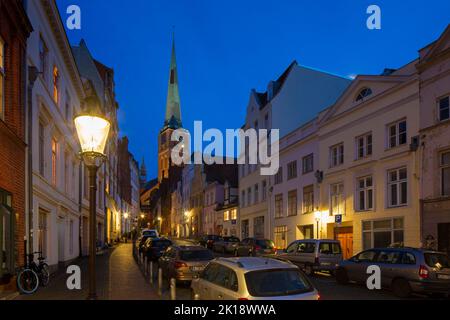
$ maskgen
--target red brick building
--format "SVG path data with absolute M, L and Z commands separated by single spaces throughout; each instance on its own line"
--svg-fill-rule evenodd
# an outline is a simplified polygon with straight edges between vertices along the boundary
M 22 1 L 16 0 L 0 0 L 0 291 L 11 282 L 16 267 L 23 264 L 25 225 L 25 157 L 26 153 L 25 126 L 26 67 L 26 41 L 32 29 L 31 25 L 22 6 Z

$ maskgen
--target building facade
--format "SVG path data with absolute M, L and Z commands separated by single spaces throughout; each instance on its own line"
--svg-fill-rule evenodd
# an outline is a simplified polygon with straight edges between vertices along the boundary
M 419 151 L 422 171 L 421 192 L 421 236 L 423 244 L 436 250 L 450 253 L 450 127 L 449 105 L 450 87 L 450 25 L 443 33 L 437 41 L 420 50 L 417 66 L 420 84 L 420 138 L 417 144 Z
M 0 293 L 12 283 L 16 268 L 23 265 L 26 250 L 23 239 L 27 236 L 26 229 L 27 204 L 26 181 L 26 154 L 27 148 L 25 115 L 27 110 L 26 105 L 26 55 L 27 39 L 32 31 L 32 27 L 27 17 L 21 2 L 1 0 L 0 5 L 0 168 Z

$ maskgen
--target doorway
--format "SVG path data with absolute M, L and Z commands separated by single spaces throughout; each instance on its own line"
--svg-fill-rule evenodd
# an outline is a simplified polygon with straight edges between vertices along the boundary
M 348 259 L 352 257 L 353 255 L 353 227 L 337 227 L 339 228 L 335 228 L 335 240 L 341 241 L 340 242 L 344 259 Z

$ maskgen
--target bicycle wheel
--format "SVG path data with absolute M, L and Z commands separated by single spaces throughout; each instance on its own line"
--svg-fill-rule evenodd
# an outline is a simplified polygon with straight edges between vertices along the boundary
M 21 292 L 25 294 L 32 294 L 38 289 L 39 285 L 39 278 L 38 276 L 33 270 L 29 269 L 25 269 L 21 271 L 20 271 L 17 278 L 17 285 L 20 291 Z
M 45 287 L 49 284 L 50 278 L 50 271 L 49 267 L 47 263 L 43 263 L 39 265 L 39 274 L 40 282 L 41 286 Z

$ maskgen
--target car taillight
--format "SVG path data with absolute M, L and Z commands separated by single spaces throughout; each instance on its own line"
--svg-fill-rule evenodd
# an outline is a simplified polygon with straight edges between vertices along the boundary
M 422 265 L 421 265 L 419 269 L 419 277 L 423 279 L 428 279 L 429 275 L 429 271 L 428 268 Z
M 174 263 L 174 267 L 177 269 L 184 267 L 188 267 L 186 266 L 188 265 L 183 262 L 177 261 Z
M 257 245 L 256 247 L 255 245 L 255 249 L 256 251 L 261 250 L 261 247 Z
M 238 301 L 246 301 L 249 299 L 247 298 L 238 298 Z
M 320 293 L 317 293 L 317 300 L 321 300 L 321 298 Z

